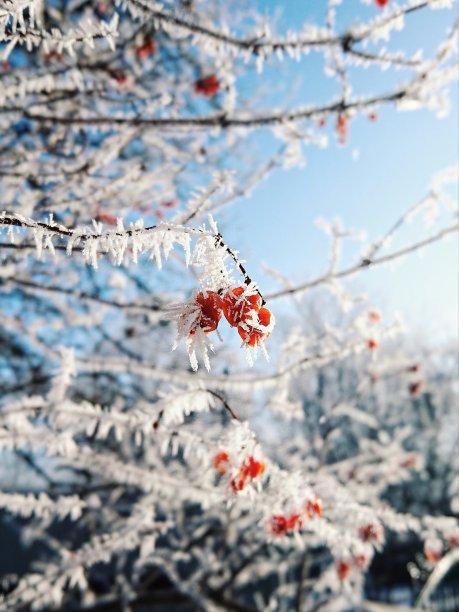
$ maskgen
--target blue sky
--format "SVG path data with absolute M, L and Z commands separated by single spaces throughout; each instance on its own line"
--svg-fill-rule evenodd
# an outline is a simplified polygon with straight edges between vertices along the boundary
M 226 240 L 243 254 L 253 275 L 259 282 L 265 292 L 274 286 L 272 280 L 261 272 L 260 265 L 263 261 L 297 282 L 326 270 L 328 258 L 328 239 L 315 225 L 314 220 L 320 216 L 330 219 L 340 217 L 345 226 L 355 229 L 365 229 L 369 238 L 375 239 L 387 230 L 403 211 L 424 195 L 432 174 L 458 161 L 458 138 L 457 87 L 453 87 L 452 106 L 448 118 L 439 119 L 429 111 L 397 112 L 391 107 L 382 108 L 375 123 L 362 116 L 351 122 L 347 147 L 339 146 L 333 136 L 333 125 L 328 126 L 329 144 L 327 150 L 311 146 L 305 148 L 306 166 L 301 169 L 274 171 L 254 192 L 250 198 L 239 201 L 228 213 L 229 224 L 225 231 Z M 458 292 L 458 241 L 455 237 L 424 249 L 422 258 L 415 254 L 404 258 L 397 266 L 385 267 L 364 272 L 352 282 L 356 290 L 365 291 L 371 296 L 374 305 L 389 313 L 399 310 L 415 332 L 429 338 L 444 339 L 458 336 L 459 297 Z M 298 80 L 303 79 L 289 103 L 329 99 L 335 90 L 323 75 L 320 56 L 311 55 L 300 62 L 273 63 L 261 78 L 274 78 L 277 89 L 265 103 L 266 107 L 278 104 Z M 410 16 L 405 32 L 396 36 L 392 48 L 414 52 L 421 47 L 428 53 L 434 50 L 455 18 L 454 11 L 429 11 Z M 312 19 L 323 12 L 324 2 L 292 2 L 282 3 L 283 15 L 279 22 L 279 30 L 300 29 L 305 19 Z M 373 68 L 356 72 L 353 80 L 356 92 L 384 92 L 405 77 L 402 71 L 392 74 Z M 350 0 L 341 9 L 340 22 L 347 23 L 355 17 L 375 14 L 378 9 Z M 402 230 L 392 245 L 397 247 L 428 235 L 429 230 L 421 223 L 414 223 Z M 344 253 L 344 263 L 349 263 L 357 257 L 361 245 L 350 242 Z M 269 14 L 275 13 L 280 2 L 260 1 L 259 6 Z M 266 136 L 259 135 L 261 144 Z

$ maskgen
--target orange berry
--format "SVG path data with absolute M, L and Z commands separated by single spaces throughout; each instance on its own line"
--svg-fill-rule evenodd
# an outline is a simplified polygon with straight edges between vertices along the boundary
M 141 61 L 146 59 L 155 53 L 157 49 L 157 45 L 154 39 L 151 38 L 145 42 L 142 46 L 136 49 L 136 55 Z
M 366 345 L 369 350 L 376 350 L 379 346 L 379 342 L 375 339 L 372 338 L 368 340 L 367 341 Z
M 229 458 L 228 454 L 224 451 L 220 451 L 222 452 L 217 453 L 214 458 L 213 461 L 213 465 L 216 470 L 221 474 L 226 473 L 226 472 L 228 468 Z
M 250 477 L 251 480 L 253 480 L 259 476 L 265 471 L 266 467 L 264 463 L 253 458 L 253 456 L 249 456 L 247 460 L 244 463 L 242 469 L 244 475 Z
M 424 554 L 427 561 L 432 564 L 436 564 L 442 557 L 442 550 L 440 545 L 435 542 L 432 544 L 426 543 L 424 549 Z
M 223 298 L 222 303 L 223 312 L 228 322 L 232 327 L 236 327 L 240 323 L 249 318 L 252 312 L 258 313 L 261 307 L 262 301 L 260 295 L 256 293 L 249 295 L 245 294 L 246 288 L 242 287 L 237 287 L 228 291 Z
M 306 502 L 305 510 L 305 514 L 311 519 L 316 516 L 321 517 L 323 514 L 323 510 L 322 501 L 317 498 L 312 499 Z
M 237 475 L 230 482 L 231 487 L 235 493 L 241 490 L 245 487 L 247 480 L 252 481 L 259 477 L 264 472 L 266 467 L 264 462 L 256 460 L 253 456 L 249 456 L 243 463 Z
M 257 314 L 258 322 L 261 328 L 255 326 L 251 324 L 242 322 L 242 323 L 238 325 L 238 332 L 244 343 L 251 347 L 255 347 L 267 338 L 270 334 L 264 329 L 269 327 L 271 320 L 271 314 L 268 308 L 261 308 Z
M 199 319 L 196 323 L 194 328 L 190 330 L 190 335 L 196 334 L 195 333 L 197 325 L 206 333 L 213 331 L 217 328 L 219 322 L 222 316 L 221 299 L 217 293 L 212 291 L 206 291 L 205 293 L 199 292 L 196 297 L 196 302 L 199 306 L 201 311 Z

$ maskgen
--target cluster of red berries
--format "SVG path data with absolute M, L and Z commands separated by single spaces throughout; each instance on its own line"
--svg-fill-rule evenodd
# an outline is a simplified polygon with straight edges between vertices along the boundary
M 228 291 L 222 296 L 213 291 L 199 292 L 195 299 L 196 304 L 200 311 L 199 315 L 190 331 L 190 335 L 195 334 L 198 327 L 206 333 L 216 330 L 220 320 L 223 314 L 231 327 L 236 327 L 240 337 L 247 346 L 254 347 L 258 345 L 268 337 L 272 326 L 272 318 L 270 310 L 262 307 L 262 299 L 258 293 L 248 294 L 245 287 L 237 287 Z
M 194 88 L 196 95 L 202 95 L 208 97 L 212 97 L 216 95 L 220 88 L 220 82 L 218 78 L 215 74 L 212 74 L 201 78 L 195 81 Z
M 231 479 L 230 484 L 232 491 L 236 493 L 244 489 L 247 484 L 253 481 L 263 474 L 266 468 L 265 462 L 256 459 L 251 455 L 243 461 L 243 462 L 237 474 Z M 213 466 L 219 473 L 223 474 L 227 472 L 229 468 L 229 454 L 225 451 L 221 451 L 215 455 L 213 462 Z
M 367 568 L 369 563 L 369 558 L 365 552 L 355 552 L 352 555 L 350 560 L 341 559 L 336 562 L 335 567 L 336 574 L 341 582 L 347 579 L 353 568 L 363 570 Z M 359 537 L 363 542 L 371 542 L 376 543 L 382 541 L 384 534 L 383 527 L 378 523 L 368 523 L 368 524 L 361 526 L 358 531 Z
M 303 525 L 303 517 L 305 516 L 309 519 L 322 516 L 323 512 L 322 502 L 318 498 L 308 499 L 305 505 L 303 513 L 295 512 L 288 515 L 273 515 L 270 520 L 269 528 L 272 535 L 277 536 L 283 536 L 301 529 Z

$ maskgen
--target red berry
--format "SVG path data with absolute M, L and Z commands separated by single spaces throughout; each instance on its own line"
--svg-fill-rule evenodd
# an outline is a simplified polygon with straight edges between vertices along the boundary
M 352 561 L 354 566 L 360 569 L 365 569 L 367 568 L 369 559 L 368 558 L 364 553 L 357 553 L 352 555 Z
M 200 309 L 200 313 L 199 317 L 190 331 L 190 335 L 194 335 L 198 326 L 206 333 L 216 330 L 222 315 L 221 300 L 219 295 L 215 292 L 211 291 L 206 291 L 205 293 L 199 292 L 196 297 L 196 303 Z
M 376 350 L 379 346 L 379 342 L 375 339 L 371 338 L 373 339 L 368 339 L 366 344 L 368 349 L 371 350 Z
M 61 53 L 56 52 L 58 51 L 51 51 L 43 56 L 44 62 L 47 64 L 54 61 L 61 62 L 64 60 L 64 55 Z
M 317 516 L 320 517 L 323 515 L 323 509 L 322 502 L 317 497 L 306 502 L 305 510 L 305 514 L 311 519 Z
M 249 456 L 247 460 L 244 463 L 242 469 L 243 474 L 253 480 L 262 474 L 265 470 L 265 466 L 264 462 L 256 460 L 253 456 Z
M 369 523 L 369 524 L 363 526 L 359 528 L 359 536 L 362 541 L 367 542 L 377 542 L 382 541 L 384 532 L 382 526 L 378 524 Z
M 144 60 L 146 59 L 155 53 L 157 49 L 157 45 L 154 39 L 150 38 L 151 39 L 146 40 L 143 45 L 136 49 L 136 55 L 139 60 Z
M 302 519 L 299 513 L 293 513 L 287 518 L 286 522 L 288 530 L 291 531 L 297 529 L 301 529 L 302 525 Z
M 225 451 L 221 451 L 215 455 L 213 462 L 213 465 L 216 470 L 221 473 L 226 473 L 228 466 L 229 461 L 229 457 L 227 453 Z
M 239 472 L 239 473 L 236 477 L 232 478 L 230 484 L 232 489 L 234 493 L 236 493 L 244 489 L 246 483 L 246 479 L 244 475 Z
M 253 324 L 241 322 L 238 326 L 238 332 L 244 343 L 251 347 L 255 347 L 263 341 L 269 336 L 268 327 L 271 321 L 271 314 L 269 309 L 261 308 L 257 314 L 258 322 L 257 326 L 251 325 Z
M 344 581 L 348 576 L 351 570 L 351 565 L 348 561 L 340 560 L 336 563 L 335 567 L 337 575 L 340 581 Z
M 342 113 L 337 116 L 336 131 L 338 138 L 339 144 L 345 145 L 347 141 L 348 129 L 348 125 L 349 119 L 347 115 Z
M 410 469 L 416 466 L 417 458 L 415 454 L 410 454 L 406 459 L 401 462 L 400 463 L 400 467 L 407 469 Z
M 388 4 L 389 0 L 375 0 L 375 4 L 380 8 L 382 8 Z
M 243 463 L 241 468 L 236 476 L 231 480 L 230 485 L 235 493 L 241 490 L 245 487 L 247 480 L 252 481 L 257 478 L 266 470 L 265 462 L 256 460 L 253 456 L 249 456 Z
M 195 93 L 199 95 L 203 95 L 207 97 L 212 97 L 216 95 L 220 88 L 220 83 L 217 76 L 214 74 L 212 74 L 197 80 L 194 86 Z
M 375 310 L 370 310 L 368 313 L 368 319 L 370 323 L 375 324 L 379 323 L 381 319 L 381 316 L 379 312 Z
M 436 564 L 442 557 L 442 547 L 440 542 L 435 541 L 433 542 L 426 542 L 424 547 L 424 551 L 425 557 L 428 562 L 432 564 Z
M 273 515 L 270 520 L 270 530 L 273 535 L 279 536 L 284 535 L 288 532 L 287 521 L 286 517 L 282 515 Z
M 412 397 L 416 397 L 420 395 L 424 389 L 424 385 L 423 381 L 417 381 L 419 382 L 411 383 L 408 388 L 409 392 Z
M 262 299 L 258 293 L 246 294 L 246 287 L 238 287 L 228 291 L 223 298 L 222 305 L 224 315 L 230 325 L 234 327 L 248 318 L 251 318 L 254 312 L 258 313 L 262 304 Z
M 117 218 L 114 216 L 108 213 L 99 213 L 96 218 L 97 221 L 110 225 L 116 225 L 117 223 Z
M 127 81 L 128 80 L 127 75 L 122 72 L 114 70 L 109 70 L 108 73 L 115 81 L 121 85 L 124 85 Z

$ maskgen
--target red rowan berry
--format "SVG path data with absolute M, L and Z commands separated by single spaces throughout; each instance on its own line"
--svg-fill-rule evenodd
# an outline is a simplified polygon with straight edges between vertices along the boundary
M 340 113 L 337 118 L 336 128 L 336 132 L 338 137 L 339 144 L 345 145 L 347 140 L 348 130 L 348 125 L 349 119 L 346 114 Z
M 104 223 L 108 225 L 116 225 L 117 223 L 117 218 L 114 216 L 108 213 L 100 213 L 96 216 L 96 220 L 100 222 Z
M 305 514 L 311 519 L 317 516 L 320 517 L 323 515 L 323 508 L 321 500 L 317 498 L 307 500 L 305 507 Z
M 195 334 L 196 328 L 199 326 L 206 334 L 217 329 L 218 324 L 222 316 L 221 299 L 217 293 L 212 291 L 206 291 L 205 293 L 199 292 L 196 297 L 196 303 L 200 309 L 200 315 L 194 326 L 190 331 L 190 335 Z
M 356 553 L 352 555 L 352 559 L 353 565 L 359 569 L 365 569 L 368 567 L 368 563 L 369 559 L 365 553 Z
M 406 459 L 401 462 L 400 463 L 400 467 L 407 469 L 410 469 L 415 467 L 416 466 L 417 458 L 415 454 L 410 454 Z
M 360 527 L 358 532 L 361 540 L 365 542 L 378 542 L 382 540 L 384 532 L 382 526 L 378 524 L 369 523 L 369 524 Z
M 411 383 L 408 388 L 409 393 L 412 397 L 416 397 L 420 395 L 424 389 L 424 385 L 423 381 L 416 381 L 418 382 Z
M 217 76 L 214 74 L 201 78 L 196 81 L 194 87 L 195 93 L 199 95 L 203 95 L 207 97 L 212 97 L 216 95 L 220 88 L 220 83 Z
M 368 319 L 370 323 L 375 324 L 379 323 L 381 319 L 381 316 L 379 312 L 375 310 L 370 310 L 368 313 Z
M 228 454 L 224 451 L 219 451 L 215 456 L 213 460 L 213 465 L 216 470 L 221 474 L 226 473 L 228 468 L 229 458 Z
M 424 554 L 426 559 L 428 563 L 432 564 L 436 564 L 442 557 L 442 547 L 440 541 L 434 541 L 432 542 L 426 542 L 424 548 Z
M 296 513 L 292 513 L 289 517 L 288 515 L 286 522 L 288 530 L 291 531 L 297 529 L 301 529 L 303 522 L 301 517 L 300 514 Z
M 157 50 L 157 45 L 154 39 L 150 38 L 144 42 L 144 44 L 136 49 L 136 55 L 139 60 L 144 60 L 154 54 Z
M 351 570 L 351 565 L 348 561 L 340 560 L 336 563 L 335 567 L 337 575 L 340 581 L 343 581 L 347 579 Z
M 287 518 L 282 515 L 273 515 L 270 520 L 270 530 L 273 535 L 277 536 L 286 535 L 288 531 L 287 524 Z
M 251 347 L 255 347 L 263 341 L 269 336 L 268 328 L 271 321 L 271 315 L 270 310 L 262 307 L 257 314 L 258 322 L 258 326 L 243 322 L 238 325 L 238 332 L 245 344 Z
M 242 470 L 245 476 L 246 476 L 253 480 L 259 476 L 265 471 L 266 467 L 264 462 L 256 460 L 253 456 L 249 456 L 242 466 Z
M 256 479 L 266 470 L 265 462 L 256 460 L 253 456 L 249 456 L 244 462 L 237 475 L 231 480 L 230 484 L 232 489 L 235 493 L 243 489 L 248 481 L 252 481 Z
M 236 327 L 239 323 L 243 322 L 246 318 L 250 318 L 252 312 L 258 313 L 262 304 L 262 299 L 258 293 L 246 294 L 246 287 L 237 287 L 228 291 L 227 291 L 222 300 L 222 306 L 224 315 L 228 322 L 232 327 Z

